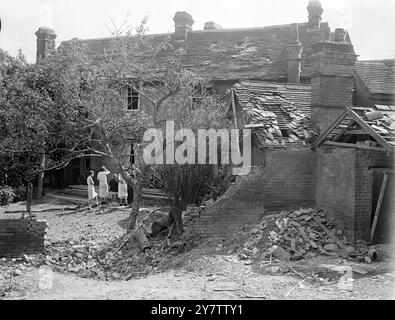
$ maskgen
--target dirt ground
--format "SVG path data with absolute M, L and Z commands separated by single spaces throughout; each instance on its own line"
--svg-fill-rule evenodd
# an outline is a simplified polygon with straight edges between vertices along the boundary
M 205 243 L 196 248 L 173 257 L 165 271 L 126 281 L 104 281 L 87 278 L 82 278 L 70 273 L 60 273 L 51 270 L 50 266 L 35 267 L 19 259 L 0 259 L 0 299 L 150 299 L 318 299 L 394 299 L 395 275 L 392 262 L 393 247 L 383 246 L 377 248 L 380 260 L 369 264 L 356 264 L 345 262 L 333 257 L 318 257 L 288 263 L 287 273 L 276 267 L 268 267 L 268 262 L 241 261 L 237 255 L 211 243 Z M 46 243 L 53 241 L 78 239 L 82 236 L 88 241 L 105 243 L 123 234 L 122 221 L 129 216 L 126 209 L 117 209 L 108 213 L 87 212 L 68 214 L 60 209 L 71 205 L 52 201 L 48 203 L 34 206 L 33 211 L 51 208 L 60 210 L 37 213 L 38 219 L 47 220 L 49 226 Z M 14 204 L 7 208 L 0 208 L 0 218 L 19 217 L 19 214 L 4 214 L 5 210 L 17 210 L 23 208 L 23 204 Z M 345 278 L 346 270 L 354 270 L 351 277 Z M 289 272 L 289 266 L 296 272 Z

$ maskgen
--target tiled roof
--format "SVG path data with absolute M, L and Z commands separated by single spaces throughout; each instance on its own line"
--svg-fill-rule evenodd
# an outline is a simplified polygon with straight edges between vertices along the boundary
M 371 94 L 395 94 L 395 76 L 393 70 L 389 67 L 383 63 L 379 62 L 356 62 L 354 69 L 356 73 L 361 80 L 369 90 Z
M 162 53 L 154 58 L 160 63 L 164 65 L 172 60 L 176 55 L 181 57 L 181 61 L 184 66 L 207 76 L 214 80 L 236 80 L 240 79 L 283 80 L 287 79 L 287 51 L 286 46 L 292 43 L 291 36 L 291 24 L 272 26 L 257 28 L 235 29 L 205 30 L 190 31 L 186 41 L 175 41 L 172 33 L 143 36 L 148 40 L 158 44 L 167 39 L 171 46 L 161 52 Z M 110 36 L 109 38 L 78 40 L 74 40 L 86 47 L 88 54 L 98 57 L 105 52 L 109 52 L 120 44 L 118 39 Z M 303 47 L 302 58 L 302 76 L 310 76 L 310 64 L 308 57 L 312 52 L 310 39 L 307 33 L 307 23 L 300 23 L 299 28 L 299 38 Z M 323 23 L 325 27 L 322 31 L 325 36 L 330 37 L 328 25 Z
M 258 81 L 243 81 L 233 86 L 233 90 L 237 102 L 241 105 L 243 112 L 243 119 L 245 128 L 251 128 L 259 141 L 262 145 L 273 144 L 279 144 L 283 145 L 292 144 L 300 144 L 305 145 L 309 142 L 316 136 L 316 132 L 313 128 L 310 122 L 311 85 L 285 84 L 280 84 Z
M 343 146 L 362 145 L 368 146 L 370 148 L 383 148 L 388 151 L 393 152 L 395 147 L 395 106 L 384 105 L 377 105 L 371 108 L 352 106 L 346 107 L 344 111 L 334 123 L 314 141 L 313 146 L 316 147 L 327 141 L 339 143 Z M 342 143 L 343 138 L 352 133 L 361 135 L 362 139 L 357 139 L 354 142 Z M 374 140 L 366 139 L 366 135 L 370 135 Z
M 395 106 L 385 105 L 376 105 L 372 108 L 367 108 L 353 107 L 351 108 L 364 122 L 390 145 L 395 147 Z M 369 113 L 371 116 L 374 112 L 375 117 L 369 116 Z

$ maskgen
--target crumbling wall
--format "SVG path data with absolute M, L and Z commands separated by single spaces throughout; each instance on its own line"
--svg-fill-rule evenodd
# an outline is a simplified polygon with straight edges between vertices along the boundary
M 28 254 L 40 252 L 44 251 L 44 241 L 47 225 L 46 221 L 40 221 L 28 219 L 0 219 L 0 257 L 10 257 L 17 256 L 21 254 Z
M 317 151 L 317 173 L 316 192 L 317 206 L 323 209 L 336 220 L 336 222 L 345 233 L 350 241 L 354 241 L 355 219 L 355 150 L 351 148 L 322 148 Z
M 237 229 L 246 224 L 258 221 L 260 217 L 267 213 L 279 210 L 311 206 L 315 204 L 315 179 L 316 157 L 315 153 L 308 149 L 265 149 L 261 155 L 262 166 L 253 167 L 248 175 L 237 177 L 237 181 L 231 185 L 225 194 L 218 200 L 207 207 L 193 208 L 184 212 L 184 228 L 186 236 L 200 239 L 212 237 L 226 237 L 232 234 L 232 230 Z

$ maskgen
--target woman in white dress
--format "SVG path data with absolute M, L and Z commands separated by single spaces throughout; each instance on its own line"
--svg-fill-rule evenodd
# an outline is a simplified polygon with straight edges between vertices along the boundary
M 97 174 L 97 178 L 99 182 L 99 197 L 101 200 L 101 204 L 104 204 L 106 199 L 108 198 L 109 193 L 108 188 L 107 175 L 110 174 L 110 170 L 109 172 L 104 166 L 102 166 L 101 171 Z
M 126 182 L 123 178 L 121 174 L 118 174 L 118 197 L 120 200 L 120 206 L 125 205 L 123 206 L 127 206 L 128 188 L 128 186 Z
M 93 170 L 92 172 L 91 170 L 87 179 L 88 191 L 88 202 L 89 210 L 91 210 L 91 204 L 92 200 L 96 199 L 96 205 L 98 205 L 98 201 L 97 194 L 95 191 L 93 178 L 94 174 Z

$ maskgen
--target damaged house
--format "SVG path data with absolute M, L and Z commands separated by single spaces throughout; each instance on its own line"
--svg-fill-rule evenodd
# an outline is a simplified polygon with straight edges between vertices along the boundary
M 262 207 L 268 210 L 298 206 L 310 202 L 325 210 L 347 234 L 352 241 L 361 240 L 381 243 L 390 241 L 393 211 L 393 154 L 395 142 L 395 116 L 393 103 L 394 77 L 392 70 L 381 63 L 355 63 L 356 57 L 351 44 L 340 37 L 333 41 L 317 42 L 312 46 L 317 52 L 310 57 L 313 68 L 311 85 L 277 84 L 262 82 L 241 82 L 232 88 L 230 100 L 233 108 L 232 114 L 239 127 L 253 129 L 253 141 L 252 156 L 253 172 L 248 179 L 261 185 L 261 193 L 250 196 L 261 199 Z
M 157 57 L 159 63 L 164 67 L 174 56 L 178 56 L 182 65 L 187 69 L 210 78 L 214 89 L 221 94 L 225 95 L 230 88 L 241 80 L 262 80 L 277 83 L 300 83 L 309 84 L 311 79 L 312 65 L 309 58 L 313 53 L 312 44 L 318 41 L 332 39 L 340 29 L 332 33 L 328 23 L 320 21 L 323 10 L 319 1 L 310 1 L 307 8 L 308 22 L 253 28 L 225 29 L 213 22 L 204 23 L 203 30 L 195 30 L 193 17 L 185 12 L 177 12 L 173 18 L 175 26 L 174 32 L 170 33 L 143 35 L 150 41 L 156 43 L 167 42 L 171 44 L 171 48 Z M 47 186 L 63 186 L 83 183 L 86 171 L 91 169 L 95 171 L 105 163 L 105 159 L 93 158 L 89 159 L 76 159 L 66 168 L 45 177 Z M 114 37 L 95 39 L 74 39 L 62 42 L 61 46 L 71 42 L 77 43 L 86 48 L 86 53 L 99 63 L 104 54 L 110 52 L 120 42 Z M 36 33 L 37 39 L 37 59 L 47 56 L 48 52 L 55 49 L 55 42 L 56 36 L 55 31 L 42 26 Z M 148 105 L 140 95 L 132 90 L 125 90 L 125 108 L 132 113 L 147 109 Z M 131 141 L 130 154 L 132 160 L 134 152 L 133 141 Z M 345 32 L 345 40 L 350 42 L 349 36 Z
M 349 34 L 343 29 L 331 30 L 328 23 L 322 21 L 323 8 L 318 0 L 310 0 L 307 7 L 308 18 L 306 22 L 256 28 L 224 29 L 212 22 L 205 23 L 203 30 L 193 30 L 193 17 L 185 12 L 177 12 L 174 17 L 175 29 L 173 33 L 146 35 L 155 41 L 168 40 L 181 56 L 181 63 L 186 68 L 208 77 L 216 91 L 227 96 L 229 117 L 233 119 L 235 127 L 252 129 L 252 166 L 250 174 L 238 177 L 223 196 L 208 207 L 187 217 L 193 224 L 187 231 L 200 237 L 222 236 L 247 223 L 254 222 L 262 215 L 272 211 L 316 205 L 326 210 L 347 233 L 349 239 L 370 241 L 373 229 L 376 241 L 385 241 L 388 230 L 386 221 L 391 203 L 388 190 L 392 188 L 393 131 L 393 70 L 388 61 L 358 62 Z M 47 177 L 47 183 L 54 186 L 78 184 L 87 170 L 97 170 L 106 159 L 90 159 L 77 159 L 67 168 Z M 76 40 L 85 46 L 90 55 L 99 56 L 117 43 L 113 38 Z M 37 34 L 37 56 L 45 56 L 47 50 L 53 50 L 56 35 L 53 30 L 41 28 Z M 136 93 L 125 91 L 125 107 L 136 113 L 146 107 L 144 100 Z M 163 65 L 176 52 L 168 52 L 168 57 L 163 57 Z M 133 140 L 130 149 L 131 159 L 133 155 Z

